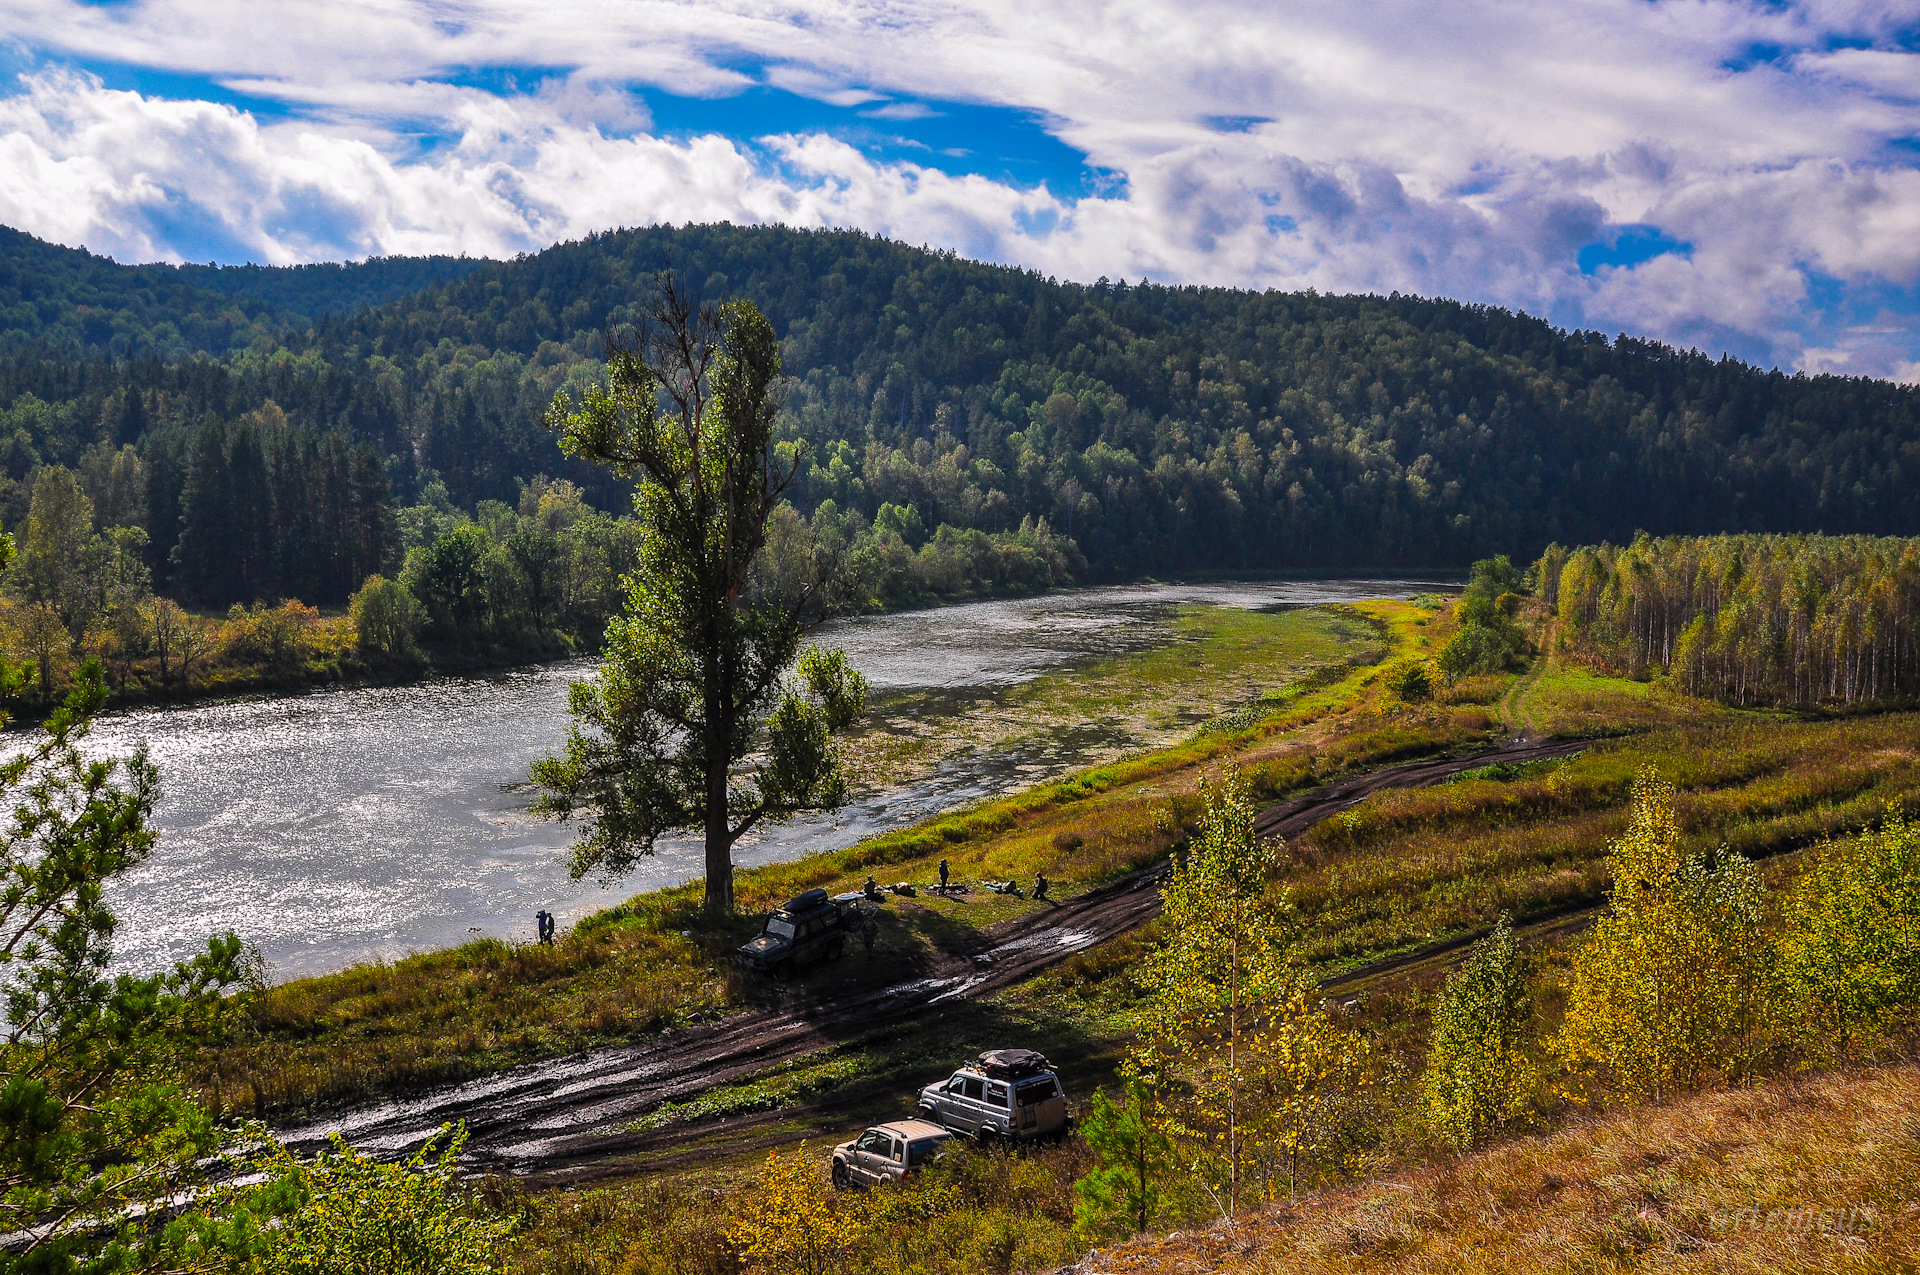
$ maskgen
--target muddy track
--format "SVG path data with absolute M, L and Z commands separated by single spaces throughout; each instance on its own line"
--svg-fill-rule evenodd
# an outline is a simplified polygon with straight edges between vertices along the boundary
M 364 1149 L 389 1156 L 411 1149 L 448 1122 L 464 1120 L 469 1131 L 468 1155 L 475 1169 L 565 1182 L 600 1176 L 609 1164 L 645 1157 L 651 1170 L 668 1166 L 661 1160 L 690 1162 L 756 1148 L 755 1127 L 791 1118 L 793 1112 L 763 1113 L 633 1132 L 619 1130 L 662 1102 L 677 1101 L 893 1024 L 1019 984 L 1060 960 L 1145 924 L 1159 914 L 1163 861 L 1088 893 L 981 933 L 975 945 L 942 951 L 918 978 L 870 991 L 733 1015 L 715 1023 L 676 1029 L 640 1043 L 602 1048 L 411 1096 L 383 1101 L 278 1132 L 295 1148 L 311 1150 L 336 1130 Z M 1264 810 L 1255 821 L 1262 837 L 1289 837 L 1381 790 L 1430 786 L 1471 767 L 1563 757 L 1589 746 L 1585 741 L 1523 740 L 1468 756 L 1408 763 L 1343 780 Z M 1345 972 L 1328 983 L 1345 987 L 1390 969 L 1444 959 L 1462 939 Z M 852 1117 L 879 1096 L 858 1085 L 808 1104 L 826 1112 L 845 1106 Z M 724 1153 L 711 1145 L 724 1138 Z

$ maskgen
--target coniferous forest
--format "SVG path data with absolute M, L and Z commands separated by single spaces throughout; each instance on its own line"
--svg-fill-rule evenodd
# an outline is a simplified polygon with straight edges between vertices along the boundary
M 1069 283 L 847 232 L 712 225 L 610 232 L 510 262 L 401 258 L 321 268 L 127 266 L 0 230 L 0 523 L 41 545 L 36 573 L 13 569 L 9 597 L 56 611 L 76 644 L 114 628 L 115 601 L 146 592 L 206 615 L 295 599 L 312 608 L 343 609 L 371 575 L 406 591 L 392 649 L 543 650 L 594 640 L 612 604 L 628 493 L 614 477 L 562 457 L 541 418 L 554 393 L 597 378 L 602 336 L 641 317 L 656 273 L 668 269 L 704 299 L 751 298 L 781 332 L 789 388 L 779 430 L 799 471 L 773 545 L 795 553 L 825 542 L 842 558 L 854 607 L 1174 572 L 1449 568 L 1501 552 L 1527 562 L 1551 543 L 1630 542 L 1637 532 L 1910 534 L 1920 522 L 1920 405 L 1913 388 L 1865 379 L 1787 375 L 1634 339 L 1560 330 L 1522 313 L 1408 296 L 1319 296 L 1111 282 Z

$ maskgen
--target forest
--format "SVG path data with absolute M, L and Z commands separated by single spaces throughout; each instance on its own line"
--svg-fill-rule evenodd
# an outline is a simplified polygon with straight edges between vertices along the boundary
M 1896 703 L 1920 696 L 1920 538 L 1802 536 L 1641 537 L 1624 547 L 1604 545 L 1570 551 L 1551 546 L 1536 568 L 1544 599 L 1556 615 L 1561 649 L 1596 668 L 1625 676 L 1667 675 L 1686 693 L 1737 705 L 1806 708 Z
M 1118 283 L 1075 284 L 847 233 L 712 225 L 610 232 L 504 264 L 444 263 L 403 276 L 401 261 L 302 271 L 124 266 L 11 234 L 0 245 L 0 317 L 11 353 L 0 363 L 1 463 L 16 484 L 38 463 L 69 464 L 102 439 L 136 444 L 277 405 L 292 426 L 374 447 L 401 505 L 437 476 L 459 508 L 517 499 L 518 483 L 539 472 L 576 481 L 598 508 L 624 507 L 610 478 L 568 466 L 540 421 L 554 391 L 594 379 L 601 332 L 639 317 L 656 271 L 669 268 L 707 299 L 751 298 L 782 331 L 792 387 L 783 431 L 809 453 L 793 498 L 803 515 L 828 498 L 873 518 L 882 502 L 912 507 L 925 527 L 1010 531 L 1030 516 L 1073 538 L 1098 578 L 1172 569 L 1387 565 L 1458 565 L 1502 551 L 1531 558 L 1549 543 L 1627 542 L 1635 534 L 1814 531 L 1889 534 L 1910 528 L 1919 510 L 1920 414 L 1912 388 L 1857 378 L 1790 376 L 1633 339 L 1559 330 L 1521 313 L 1406 296 L 1322 296 Z M 313 319 L 291 308 L 303 289 L 364 303 Z M 190 314 L 229 325 L 194 338 L 179 323 Z M 423 282 L 439 269 L 447 276 L 376 305 L 387 288 Z
M 599 378 L 603 337 L 636 324 L 662 270 L 706 297 L 756 300 L 784 337 L 780 457 L 796 469 L 762 575 L 775 581 L 825 554 L 840 567 L 832 605 L 862 609 L 1180 572 L 1450 567 L 1506 552 L 1524 563 L 1554 543 L 1679 543 L 1635 536 L 1901 534 L 1920 521 L 1920 407 L 1908 386 L 1833 376 L 1790 376 L 1629 338 L 1561 330 L 1516 312 L 1406 296 L 1333 296 L 1057 280 L 850 232 L 711 226 L 613 231 L 501 264 L 439 256 L 303 268 L 133 266 L 0 231 L 0 520 L 24 549 L 5 583 L 13 660 L 33 658 L 42 696 L 89 650 L 118 662 L 122 686 L 173 687 L 176 670 L 126 600 L 161 596 L 216 635 L 224 614 L 297 602 L 343 634 L 356 593 L 377 575 L 410 632 L 316 641 L 362 667 L 515 659 L 593 646 L 610 610 L 631 490 L 610 473 L 562 456 L 544 419 L 550 402 Z M 1818 676 L 1761 670 L 1761 646 L 1735 654 L 1714 594 L 1693 602 L 1694 566 L 1651 587 L 1640 550 L 1574 556 L 1591 594 L 1562 632 L 1608 666 L 1682 665 L 1682 677 L 1760 703 L 1870 699 L 1911 689 L 1904 610 L 1856 672 L 1822 663 Z M 1856 621 L 1834 618 L 1771 619 L 1816 646 Z M 52 660 L 35 606 L 51 607 L 69 638 L 67 656 Z M 300 678 L 339 676 L 341 662 L 316 657 Z

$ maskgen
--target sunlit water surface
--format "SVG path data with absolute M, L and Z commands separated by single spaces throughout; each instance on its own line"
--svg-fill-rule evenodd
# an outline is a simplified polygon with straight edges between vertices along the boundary
M 202 947 L 208 934 L 229 929 L 258 944 L 279 979 L 482 937 L 532 938 L 534 913 L 545 907 L 565 922 L 644 890 L 698 878 L 702 866 L 697 842 L 665 839 L 639 870 L 610 890 L 570 880 L 562 857 L 574 831 L 529 817 L 526 769 L 565 738 L 567 684 L 592 673 L 591 661 L 571 661 L 497 675 L 115 715 L 100 721 L 88 750 L 121 753 L 144 741 L 162 774 L 158 846 L 148 862 L 110 890 L 123 921 L 117 953 L 127 968 L 153 969 Z M 880 694 L 937 716 L 958 692 L 1007 687 L 1081 660 L 1165 642 L 1171 607 L 1192 602 L 1259 609 L 1418 593 L 1425 582 L 1373 580 L 1114 587 L 837 621 L 815 638 L 843 648 Z M 736 847 L 736 862 L 752 866 L 833 848 L 1072 766 L 1079 754 L 1068 744 L 1030 756 L 974 755 L 945 763 L 933 776 L 865 796 L 843 810 L 767 830 Z

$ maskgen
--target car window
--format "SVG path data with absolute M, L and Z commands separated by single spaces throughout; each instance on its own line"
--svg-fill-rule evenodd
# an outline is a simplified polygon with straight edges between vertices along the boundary
M 1056 1096 L 1056 1079 L 1049 1076 L 1034 1079 L 1021 1083 L 1017 1088 L 1017 1105 L 1023 1106 L 1041 1102 Z
M 947 1140 L 943 1138 L 917 1140 L 908 1146 L 908 1166 L 919 1166 L 937 1157 Z
M 964 1090 L 965 1077 L 959 1074 L 955 1074 L 947 1083 L 946 1087 L 948 1091 L 955 1093 L 960 1093 Z
M 988 1082 L 985 1091 L 985 1099 L 989 1105 L 1002 1108 L 1008 1106 L 1008 1087 L 1002 1082 Z
M 793 921 L 783 918 L 771 918 L 767 921 L 765 932 L 774 937 L 790 940 L 794 938 L 795 930 Z
M 897 1162 L 904 1162 L 906 1151 L 906 1144 L 902 1141 L 897 1140 L 893 1142 L 891 1150 L 891 1158 Z
M 978 1100 L 982 1098 L 982 1091 L 983 1081 L 977 1077 L 965 1077 L 964 1082 L 964 1096 L 970 1099 Z
M 875 1131 L 868 1131 L 857 1143 L 856 1149 L 863 1152 L 886 1153 L 891 1147 L 891 1136 Z

